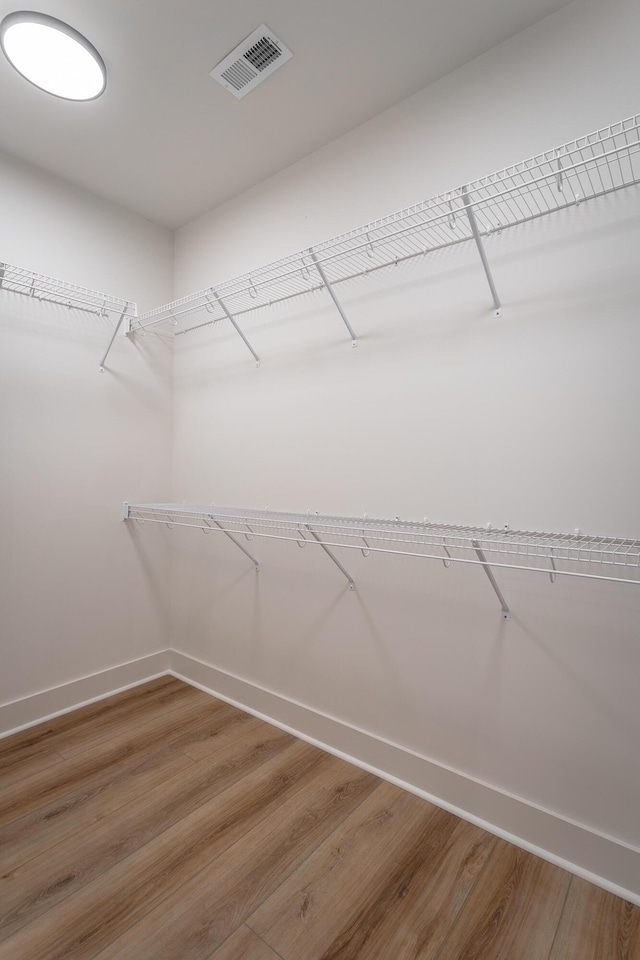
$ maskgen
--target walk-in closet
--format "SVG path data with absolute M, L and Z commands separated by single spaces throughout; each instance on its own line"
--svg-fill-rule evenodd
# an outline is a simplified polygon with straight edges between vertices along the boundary
M 91 4 L 54 0 L 30 12 L 0 0 L 0 960 L 640 960 L 640 431 L 640 61 L 637 55 L 640 8 L 634 0 L 591 0 L 328 2 L 269 0 L 259 8 L 226 0 Z

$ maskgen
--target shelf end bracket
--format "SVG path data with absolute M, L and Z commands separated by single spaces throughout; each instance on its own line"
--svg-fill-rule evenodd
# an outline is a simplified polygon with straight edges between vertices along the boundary
M 340 570 L 347 580 L 349 584 L 349 591 L 355 591 L 355 582 L 353 579 L 333 553 L 324 543 L 308 523 L 304 525 L 311 535 Z
M 315 253 L 313 248 L 309 248 L 309 254 L 314 263 L 322 281 L 326 289 L 334 303 L 351 337 L 352 347 L 356 347 L 358 342 L 358 338 L 347 317 L 324 270 Z
M 471 229 L 482 263 L 494 303 L 494 317 L 501 317 L 503 312 L 501 302 L 495 286 L 481 236 L 476 219 L 473 205 L 468 195 L 466 184 L 461 189 L 462 197 Z
M 476 554 L 490 582 L 492 587 L 496 594 L 501 605 L 502 613 L 502 619 L 505 621 L 511 621 L 511 613 L 507 603 L 496 581 L 493 573 L 484 552 L 481 548 L 478 540 L 472 540 L 472 544 Z

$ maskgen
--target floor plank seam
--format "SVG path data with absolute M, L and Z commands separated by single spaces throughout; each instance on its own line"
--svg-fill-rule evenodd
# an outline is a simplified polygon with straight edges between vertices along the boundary
M 244 925 L 262 942 L 281 960 L 285 960 L 282 954 L 273 946 L 262 936 L 245 920 Z
M 466 896 L 464 897 L 458 910 L 456 913 L 439 949 L 432 960 L 439 960 L 462 915 L 464 909 L 472 894 L 482 879 L 490 863 L 496 854 L 496 849 L 498 845 L 498 838 L 494 838 L 493 848 L 487 857 L 483 866 L 475 880 L 470 886 Z
M 564 914 L 568 900 L 570 891 L 574 880 L 572 875 L 567 887 L 562 908 L 559 914 L 558 922 L 556 927 L 547 958 L 548 960 L 552 957 L 555 944 Z
M 43 810 L 52 803 L 64 803 L 68 800 L 73 800 L 79 794 L 81 795 L 92 788 L 92 782 L 83 785 L 69 791 L 69 792 L 51 800 L 41 806 L 34 809 L 4 824 L 0 828 L 0 840 L 4 830 L 9 827 L 17 824 L 22 820 L 34 815 Z M 160 745 L 156 748 L 152 748 L 135 755 L 131 759 L 131 763 L 124 766 L 121 772 L 123 775 L 121 779 L 126 779 L 132 766 L 133 768 L 137 761 L 150 759 L 156 755 L 167 751 L 167 745 Z M 100 772 L 95 775 L 96 779 L 104 775 L 104 772 L 109 769 L 110 764 L 106 764 L 104 768 Z M 111 812 L 121 808 L 116 806 Z M 112 783 L 118 782 L 117 780 Z
M 82 747 L 81 749 L 75 750 L 71 746 L 67 755 L 60 750 L 57 751 L 64 760 L 70 760 L 80 758 L 89 753 L 93 750 L 107 745 L 111 739 L 115 739 L 112 731 L 102 736 L 98 739 Z M 194 699 L 185 695 L 185 697 L 180 697 L 177 703 L 167 705 L 161 704 L 148 704 L 149 709 L 162 710 L 164 716 L 170 715 L 174 713 L 179 714 L 181 710 L 190 707 L 189 700 Z M 156 721 L 156 716 L 152 715 L 148 720 L 139 720 L 137 724 L 134 724 L 135 734 L 144 733 L 146 728 L 152 726 Z M 126 721 L 132 719 L 125 715 L 121 720 Z M 172 742 L 167 740 L 167 745 Z
M 24 818 L 34 815 L 43 810 L 51 804 L 58 803 L 63 803 L 79 794 L 89 792 L 94 787 L 99 785 L 94 782 L 105 775 L 105 772 L 113 766 L 113 762 L 110 762 L 93 775 L 89 781 L 76 787 L 68 792 L 47 799 L 41 804 L 23 814 L 18 815 L 8 820 L 0 826 L 0 834 L 6 828 L 14 825 Z M 159 745 L 148 750 L 143 750 L 128 757 L 120 772 L 125 775 L 140 761 L 162 751 L 167 747 Z
M 16 764 L 14 769 L 7 769 L 0 772 L 0 790 L 7 789 L 16 788 L 31 777 L 41 776 L 46 772 L 47 774 L 54 768 L 59 771 L 61 765 L 67 761 L 57 752 L 51 751 L 51 756 L 57 757 L 57 760 L 40 770 L 25 773 L 21 775 L 18 773 L 20 762 Z
M 168 741 L 168 746 L 172 746 L 183 755 L 194 763 L 198 763 L 210 760 L 216 751 L 212 751 L 211 756 L 197 757 L 192 757 L 187 751 L 189 744 L 186 748 L 179 746 L 179 741 L 184 738 L 185 734 L 181 734 L 176 739 Z M 229 744 L 242 739 L 246 732 L 241 726 L 231 736 L 228 742 Z M 190 736 L 197 733 L 200 728 L 206 726 L 212 719 L 210 717 L 192 731 L 188 731 Z
M 334 835 L 343 825 L 345 820 L 350 816 L 355 814 L 366 800 L 372 795 L 382 782 L 379 778 L 372 775 L 378 781 L 373 788 L 352 810 L 347 813 L 343 817 L 333 830 L 318 842 L 309 853 L 301 862 L 291 869 L 277 886 L 265 896 L 263 900 L 258 903 L 244 919 L 243 923 L 251 928 L 247 920 L 260 910 L 264 903 L 272 897 L 288 880 L 297 870 L 301 869 L 323 844 L 329 842 Z M 267 944 L 272 950 L 271 944 Z
M 238 931 L 242 929 L 243 924 L 241 924 L 232 930 L 218 945 L 213 952 L 206 960 L 214 960 L 216 953 L 222 949 L 227 944 L 230 939 L 238 933 Z
M 55 748 L 48 745 L 50 741 L 62 736 L 79 723 L 94 723 L 96 718 L 90 715 L 90 710 L 100 708 L 106 712 L 110 709 L 128 701 L 117 700 L 113 705 L 106 703 L 111 697 L 107 696 L 86 707 L 73 708 L 56 717 L 36 723 L 27 730 L 12 734 L 0 742 L 0 755 L 7 752 L 7 742 L 14 739 L 18 742 L 24 740 L 18 749 L 24 749 L 34 745 L 43 746 L 53 752 L 58 752 Z M 126 690 L 123 694 L 131 700 L 129 713 L 136 707 L 136 699 Z M 39 727 L 50 725 L 50 729 L 41 734 L 37 732 Z M 152 702 L 144 705 L 148 709 L 155 709 L 159 704 Z M 77 713 L 89 710 L 89 715 L 81 718 L 76 717 Z M 159 696 L 159 690 L 153 687 L 149 692 Z M 69 721 L 75 717 L 74 723 Z M 177 687 L 176 692 L 183 688 Z M 116 699 L 122 695 L 116 694 Z

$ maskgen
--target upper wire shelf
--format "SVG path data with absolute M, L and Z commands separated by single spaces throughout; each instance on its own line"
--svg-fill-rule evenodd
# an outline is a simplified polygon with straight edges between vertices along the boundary
M 578 534 L 544 533 L 493 528 L 442 524 L 430 522 L 348 517 L 252 510 L 211 505 L 189 505 L 174 503 L 136 504 L 124 503 L 123 519 L 197 528 L 206 532 L 224 532 L 258 566 L 258 562 L 237 538 L 251 540 L 255 537 L 296 542 L 300 547 L 316 541 L 344 573 L 352 590 L 355 582 L 328 548 L 358 549 L 366 556 L 370 553 L 398 554 L 442 561 L 447 568 L 452 562 L 476 564 L 483 567 L 500 601 L 504 619 L 510 619 L 509 608 L 493 576 L 492 568 L 505 568 L 547 573 L 553 583 L 558 576 L 578 577 L 640 585 L 640 540 L 611 538 Z
M 136 306 L 133 302 L 121 299 L 64 281 L 46 276 L 24 268 L 0 262 L 0 289 L 12 293 L 20 294 L 39 301 L 48 302 L 100 316 L 106 316 L 110 314 L 136 316 Z
M 137 314 L 137 308 L 134 302 L 118 298 L 112 296 L 10 264 L 0 262 L 0 291 L 16 294 L 35 300 L 49 303 L 101 317 L 115 315 L 118 319 L 107 348 L 99 364 L 99 369 L 103 372 L 106 359 L 120 327 L 125 318 L 134 318 Z
M 178 335 L 226 318 L 231 319 L 326 287 L 331 293 L 334 286 L 390 266 L 474 239 L 478 244 L 496 308 L 500 307 L 482 247 L 482 238 L 640 182 L 640 114 L 607 127 L 495 173 L 375 221 L 313 247 L 142 314 L 131 323 L 132 332 L 169 326 Z

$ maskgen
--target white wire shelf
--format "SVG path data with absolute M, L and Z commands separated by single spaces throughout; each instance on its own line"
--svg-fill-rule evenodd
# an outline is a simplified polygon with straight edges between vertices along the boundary
M 474 239 L 477 243 L 497 311 L 501 310 L 482 245 L 483 238 L 640 182 L 640 116 L 634 116 L 466 185 L 417 204 L 231 280 L 227 280 L 141 315 L 132 322 L 132 331 L 169 328 L 176 336 L 219 321 L 237 317 L 324 288 L 331 294 L 354 341 L 356 337 L 333 293 L 333 288 L 349 280 Z
M 611 538 L 573 534 L 544 533 L 440 524 L 427 521 L 410 521 L 249 510 L 211 505 L 188 505 L 175 503 L 135 504 L 125 503 L 123 517 L 129 520 L 195 528 L 208 532 L 221 532 L 230 537 L 257 566 L 257 561 L 240 542 L 240 537 L 250 542 L 254 537 L 290 541 L 302 546 L 316 541 L 338 565 L 353 589 L 353 580 L 328 548 L 343 548 L 360 551 L 366 556 L 370 553 L 395 554 L 443 561 L 446 567 L 453 563 L 478 564 L 485 570 L 501 603 L 504 618 L 509 620 L 509 610 L 491 572 L 491 568 L 504 568 L 544 573 L 554 582 L 558 576 L 577 577 L 616 582 L 640 584 L 640 540 Z
M 36 300 L 52 303 L 103 317 L 110 314 L 136 316 L 136 303 L 114 297 L 57 279 L 49 277 L 15 265 L 0 263 L 0 288 L 6 292 L 23 295 Z
M 52 304 L 100 317 L 116 316 L 117 324 L 105 353 L 100 363 L 100 369 L 104 370 L 104 364 L 115 337 L 124 319 L 137 317 L 137 308 L 134 302 L 115 297 L 20 267 L 6 263 L 0 262 L 0 291 L 26 297 L 33 300 Z

